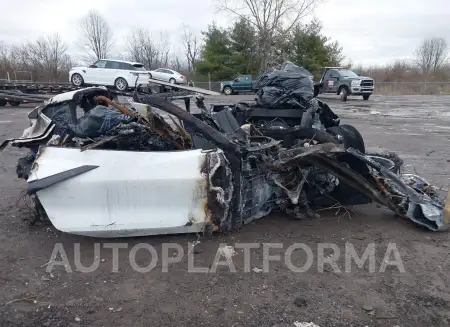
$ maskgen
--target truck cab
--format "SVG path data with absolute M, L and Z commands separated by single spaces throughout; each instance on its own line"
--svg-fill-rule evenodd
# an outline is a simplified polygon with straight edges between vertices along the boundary
M 374 82 L 373 78 L 360 76 L 349 69 L 341 67 L 325 67 L 323 70 L 320 81 L 315 83 L 314 90 L 315 96 L 324 93 L 339 94 L 342 101 L 346 101 L 349 95 L 358 96 L 362 96 L 364 100 L 368 100 L 374 90 Z
M 241 92 L 251 92 L 253 89 L 252 75 L 239 75 L 231 81 L 225 81 L 221 82 L 220 87 L 220 92 L 225 94 L 226 95 L 238 94 Z

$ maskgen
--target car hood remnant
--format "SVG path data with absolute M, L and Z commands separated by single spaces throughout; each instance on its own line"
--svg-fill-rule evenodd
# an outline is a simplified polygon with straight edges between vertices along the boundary
M 399 174 L 400 161 L 395 154 L 366 154 L 362 137 L 354 127 L 340 124 L 339 119 L 325 103 L 306 97 L 298 98 L 304 107 L 284 108 L 270 108 L 246 104 L 207 107 L 197 98 L 201 113 L 192 114 L 160 96 L 142 95 L 136 92 L 128 107 L 119 105 L 105 88 L 86 88 L 67 94 L 62 94 L 31 112 L 29 118 L 31 125 L 19 138 L 7 140 L 4 145 L 30 148 L 30 154 L 18 160 L 17 175 L 28 182 L 28 192 L 34 199 L 43 219 L 49 219 L 58 230 L 74 234 L 103 237 L 120 237 L 171 233 L 224 232 L 235 230 L 274 211 L 281 211 L 297 219 L 317 217 L 316 208 L 365 204 L 375 202 L 390 209 L 399 216 L 434 231 L 447 230 L 449 220 L 443 215 L 444 204 L 433 187 L 418 176 Z

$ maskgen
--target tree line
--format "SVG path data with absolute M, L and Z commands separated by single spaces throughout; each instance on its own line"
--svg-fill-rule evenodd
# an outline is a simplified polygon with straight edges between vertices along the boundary
M 216 81 L 232 78 L 238 74 L 251 74 L 256 75 L 267 68 L 277 66 L 285 60 L 289 60 L 307 69 L 318 77 L 321 66 L 342 66 L 345 60 L 342 47 L 337 40 L 332 40 L 324 35 L 321 22 L 315 19 L 306 24 L 302 23 L 305 17 L 313 13 L 316 6 L 321 0 L 216 0 L 218 10 L 224 11 L 234 18 L 234 22 L 229 28 L 223 28 L 213 22 L 198 36 L 187 25 L 183 26 L 178 44 L 182 49 L 182 53 L 175 53 L 173 47 L 174 41 L 168 33 L 164 32 L 155 35 L 145 28 L 137 27 L 130 31 L 125 43 L 119 51 L 115 45 L 113 33 L 107 21 L 97 11 L 91 10 L 80 23 L 77 44 L 82 53 L 69 55 L 67 43 L 57 34 L 42 36 L 35 41 L 17 45 L 7 44 L 0 40 L 0 79 L 6 79 L 8 71 L 11 79 L 32 79 L 36 81 L 67 81 L 67 75 L 70 68 L 81 63 L 87 64 L 101 58 L 120 59 L 141 62 L 149 69 L 167 67 L 182 72 L 195 81 L 211 80 Z M 450 70 L 448 58 L 449 48 L 444 38 L 438 37 L 424 40 L 418 47 L 411 61 L 397 61 L 383 67 L 354 67 L 347 65 L 362 75 L 373 77 L 377 82 L 400 82 L 413 80 L 444 81 L 450 79 Z

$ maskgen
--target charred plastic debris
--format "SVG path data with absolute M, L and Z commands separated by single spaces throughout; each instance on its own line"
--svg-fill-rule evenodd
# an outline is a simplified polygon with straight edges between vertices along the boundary
M 447 230 L 448 220 L 444 213 L 444 202 L 433 187 L 420 177 L 400 173 L 402 162 L 394 153 L 366 154 L 363 138 L 353 126 L 340 124 L 339 118 L 327 104 L 313 97 L 313 83 L 304 69 L 287 62 L 281 68 L 268 71 L 259 77 L 255 86 L 257 97 L 256 103 L 240 103 L 232 105 L 216 105 L 206 108 L 202 96 L 197 94 L 198 113 L 193 113 L 176 105 L 169 99 L 136 91 L 128 106 L 119 105 L 112 93 L 104 88 L 92 87 L 56 96 L 29 113 L 30 126 L 20 138 L 5 141 L 1 148 L 7 145 L 30 148 L 30 155 L 20 159 L 17 168 L 17 176 L 28 180 L 28 191 L 58 229 L 78 234 L 110 237 L 204 231 L 229 232 L 275 211 L 281 211 L 296 219 L 318 217 L 316 209 L 364 204 L 372 202 L 385 206 L 396 214 L 432 231 Z M 159 208 L 149 205 L 142 221 L 137 224 L 130 220 L 135 208 L 131 204 L 137 197 L 150 199 L 157 194 L 139 194 L 148 187 L 131 179 L 102 180 L 106 176 L 114 176 L 114 172 L 106 171 L 111 160 L 98 158 L 112 153 L 119 163 L 121 157 L 133 159 L 136 154 L 150 163 L 159 162 L 150 167 L 159 178 L 143 177 L 140 183 L 164 183 L 176 186 L 189 183 L 190 177 L 182 177 L 173 184 L 169 176 L 165 182 L 165 165 L 173 161 L 174 169 L 180 174 L 194 169 L 187 164 L 190 153 L 198 155 L 199 165 L 192 179 L 196 180 L 192 188 L 187 187 L 186 202 L 182 196 L 171 199 L 176 217 L 166 224 Z M 98 212 L 96 202 L 76 203 L 77 207 L 89 207 L 90 213 L 101 212 L 102 217 L 91 214 L 87 220 L 74 227 L 64 223 L 65 213 L 58 203 L 64 197 L 64 193 L 91 181 L 94 186 L 105 183 L 100 189 L 106 192 L 103 200 L 98 199 L 98 206 L 110 208 Z M 130 185 L 137 188 L 132 200 L 111 199 L 112 189 L 128 188 L 129 195 Z M 134 162 L 128 162 L 127 167 L 116 167 L 125 173 L 137 169 Z M 64 158 L 64 164 L 58 165 L 58 158 Z M 70 162 L 71 158 L 80 158 L 80 162 Z M 183 156 L 180 161 L 174 156 Z

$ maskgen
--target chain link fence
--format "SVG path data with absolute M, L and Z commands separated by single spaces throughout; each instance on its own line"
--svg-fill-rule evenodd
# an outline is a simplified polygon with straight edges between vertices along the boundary
M 405 81 L 397 82 L 379 82 L 375 81 L 375 94 L 390 95 L 431 95 L 450 94 L 450 81 L 442 82 L 403 82 Z M 25 84 L 60 85 L 70 84 L 69 82 L 32 80 L 19 78 L 19 74 L 12 74 L 8 76 L 0 76 L 0 84 L 8 83 Z M 220 92 L 220 82 L 216 81 L 202 81 L 197 82 L 194 80 L 195 87 L 197 87 L 213 91 Z M 15 75 L 18 79 L 13 79 Z
M 375 94 L 392 95 L 429 95 L 450 94 L 450 82 L 375 82 Z M 194 82 L 196 87 L 204 88 L 213 91 L 220 92 L 220 82 Z
M 196 87 L 202 88 L 217 92 L 220 92 L 220 82 L 196 82 L 194 81 L 195 88 Z
M 450 81 L 446 82 L 385 82 L 377 83 L 375 80 L 375 94 L 392 95 L 439 95 L 450 94 Z

